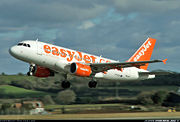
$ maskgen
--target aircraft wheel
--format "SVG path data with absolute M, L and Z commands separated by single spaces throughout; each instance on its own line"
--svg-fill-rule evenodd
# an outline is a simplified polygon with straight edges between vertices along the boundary
M 90 81 L 88 85 L 90 89 L 91 88 L 96 88 L 97 84 L 97 82 L 95 81 Z
M 27 72 L 27 76 L 30 76 L 30 72 Z
M 61 84 L 61 85 L 64 89 L 69 88 L 70 88 L 71 85 L 70 82 L 66 81 L 63 81 Z

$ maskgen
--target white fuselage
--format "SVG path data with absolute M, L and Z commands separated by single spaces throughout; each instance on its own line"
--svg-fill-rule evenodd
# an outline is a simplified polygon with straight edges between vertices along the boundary
M 65 66 L 74 62 L 82 63 L 86 64 L 91 63 L 102 63 L 115 62 L 119 62 L 117 61 L 116 61 L 101 57 L 81 52 L 62 47 L 37 41 L 22 41 L 23 44 L 27 44 L 26 46 L 20 46 L 18 45 L 11 47 L 9 51 L 12 56 L 23 61 L 27 62 L 31 64 L 36 64 L 53 70 L 57 72 L 62 72 L 69 73 L 69 69 Z M 138 72 L 149 72 L 146 70 L 141 69 L 134 67 L 130 67 L 126 68 L 122 68 L 124 69 L 122 71 L 117 69 L 111 69 L 106 72 L 102 72 L 98 73 L 95 74 L 95 78 L 99 78 L 115 80 L 119 80 L 123 81 L 132 80 L 147 79 L 156 77 L 153 75 L 144 76 L 140 77 Z

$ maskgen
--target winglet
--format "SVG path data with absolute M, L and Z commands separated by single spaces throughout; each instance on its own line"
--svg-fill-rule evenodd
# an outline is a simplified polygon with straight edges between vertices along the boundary
M 167 59 L 165 59 L 161 61 L 164 62 L 162 63 L 166 64 Z

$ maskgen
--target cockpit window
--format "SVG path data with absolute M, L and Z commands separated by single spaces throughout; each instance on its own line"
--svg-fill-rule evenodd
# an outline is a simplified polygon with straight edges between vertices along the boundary
M 30 44 L 22 43 L 18 43 L 18 47 L 19 46 L 31 47 Z
M 19 46 L 23 45 L 23 43 L 18 43 L 18 47 Z
M 25 43 L 24 42 L 23 46 L 27 47 L 27 44 Z

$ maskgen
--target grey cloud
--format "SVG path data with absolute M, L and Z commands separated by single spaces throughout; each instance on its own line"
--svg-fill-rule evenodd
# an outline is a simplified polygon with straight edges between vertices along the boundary
M 180 5 L 180 1 L 178 0 L 113 0 L 114 4 L 117 8 L 118 11 L 121 12 L 127 13 L 130 12 L 138 12 L 142 13 L 151 14 L 153 13 L 153 14 L 165 12 L 175 10 L 180 8 L 179 3 Z M 157 13 L 154 13 L 155 11 Z
M 82 0 L 65 2 L 64 0 L 56 1 L 51 1 L 51 2 L 47 0 L 46 1 L 42 1 L 32 0 L 33 1 L 25 0 L 14 0 L 13 2 L 11 1 L 5 1 L 1 2 L 0 7 L 1 14 L 0 15 L 1 20 L 5 21 L 7 20 L 11 22 L 15 25 L 22 26 L 28 25 L 29 26 L 40 26 L 42 27 L 46 25 L 48 27 L 54 27 L 68 22 L 72 24 L 72 23 L 86 19 L 97 16 L 99 13 L 103 12 L 106 7 L 102 5 L 98 4 L 91 4 L 94 2 L 85 2 Z M 80 5 L 79 5 L 75 3 L 80 3 Z M 80 7 L 82 6 L 87 6 L 85 7 Z M 8 23 L 10 27 L 10 25 L 12 24 Z

